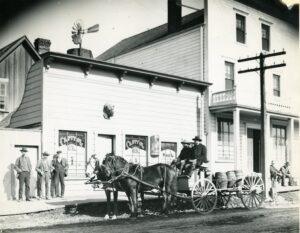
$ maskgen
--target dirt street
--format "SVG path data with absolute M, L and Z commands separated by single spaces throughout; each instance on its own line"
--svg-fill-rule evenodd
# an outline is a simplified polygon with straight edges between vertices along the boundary
M 127 233 L 138 232 L 149 233 L 154 232 L 173 233 L 180 232 L 193 233 L 226 232 L 241 232 L 245 233 L 250 232 L 263 232 L 265 233 L 270 232 L 274 233 L 281 232 L 299 232 L 299 208 L 274 208 L 270 209 L 261 209 L 249 211 L 244 209 L 237 209 L 219 210 L 207 215 L 202 215 L 195 213 L 179 213 L 173 214 L 168 217 L 156 216 L 146 216 L 135 219 L 122 219 L 111 221 L 105 221 L 89 223 L 58 225 L 49 227 L 14 230 L 5 230 L 2 232 L 50 232 L 48 233 L 63 232 L 65 233 L 70 232 L 118 232 Z

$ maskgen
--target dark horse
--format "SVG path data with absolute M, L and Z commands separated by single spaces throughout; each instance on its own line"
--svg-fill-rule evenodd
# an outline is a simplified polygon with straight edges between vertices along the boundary
M 110 156 L 105 158 L 103 164 L 105 167 L 105 172 L 107 177 L 120 177 L 117 179 L 123 188 L 129 200 L 131 207 L 131 216 L 137 216 L 137 199 L 138 193 L 142 193 L 145 191 L 154 189 L 153 187 L 157 188 L 162 192 L 164 199 L 163 209 L 163 213 L 168 213 L 169 209 L 172 199 L 172 194 L 176 194 L 177 190 L 177 179 L 175 170 L 166 164 L 157 164 L 147 167 L 143 167 L 139 165 L 133 164 L 128 163 L 125 159 L 119 156 Z M 134 179 L 126 175 L 126 173 L 133 175 Z M 125 174 L 125 176 L 121 176 L 121 174 Z
M 107 205 L 106 214 L 104 218 L 107 219 L 109 219 L 111 214 L 111 193 L 113 193 L 114 200 L 113 203 L 114 209 L 113 214 L 111 217 L 111 219 L 116 219 L 118 209 L 117 206 L 118 192 L 117 188 L 118 184 L 115 183 L 115 184 L 108 185 L 104 184 L 103 187 L 104 190 L 106 195 L 107 201 Z M 96 161 L 95 166 L 94 172 L 97 178 L 97 180 L 104 181 L 104 182 L 109 180 L 109 179 L 106 175 L 105 171 L 105 167 L 98 162 L 100 161 Z

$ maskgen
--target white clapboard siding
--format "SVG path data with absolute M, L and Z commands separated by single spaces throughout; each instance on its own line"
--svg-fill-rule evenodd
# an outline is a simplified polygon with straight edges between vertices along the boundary
M 164 40 L 153 43 L 148 46 L 141 48 L 120 56 L 114 59 L 115 63 L 152 70 L 164 73 L 176 75 L 193 79 L 200 80 L 201 78 L 200 55 L 201 57 L 200 42 L 200 29 L 201 28 L 197 27 L 192 30 L 176 35 Z
M 64 76 L 59 69 L 51 69 L 44 75 L 44 91 L 43 104 L 44 108 L 43 117 L 43 133 L 50 151 L 54 150 L 50 145 L 56 145 L 56 138 L 59 130 L 71 130 L 87 132 L 88 141 L 96 133 L 106 133 L 113 134 L 119 137 L 127 134 L 144 135 L 149 137 L 156 134 L 162 136 L 164 141 L 173 141 L 175 137 L 179 145 L 181 139 L 186 137 L 191 139 L 197 132 L 197 98 L 200 94 L 198 90 L 193 88 L 183 88 L 184 90 L 177 92 L 173 84 L 164 83 L 164 86 L 157 83 L 150 89 L 147 80 L 135 79 L 128 75 L 124 81 L 120 84 L 116 78 L 106 76 L 104 71 L 96 77 L 92 75 L 85 79 L 83 75 L 73 75 L 66 71 Z M 103 119 L 103 107 L 106 102 L 115 106 L 115 115 L 109 120 Z M 117 141 L 117 147 L 123 147 Z
M 42 62 L 36 62 L 31 68 L 28 73 L 26 81 L 24 94 L 20 105 L 17 110 L 13 115 L 11 119 L 10 127 L 23 127 L 27 125 L 31 125 L 36 124 L 41 122 L 42 94 L 42 74 L 43 70 L 42 66 Z

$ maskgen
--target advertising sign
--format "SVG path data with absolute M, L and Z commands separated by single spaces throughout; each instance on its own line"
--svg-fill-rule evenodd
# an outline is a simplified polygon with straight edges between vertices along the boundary
M 143 166 L 147 166 L 147 159 L 148 139 L 146 136 L 126 135 L 125 142 L 125 153 L 124 158 L 129 162 L 142 165 Z

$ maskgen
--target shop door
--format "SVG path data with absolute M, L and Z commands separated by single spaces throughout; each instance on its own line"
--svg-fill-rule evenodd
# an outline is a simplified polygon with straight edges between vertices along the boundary
M 261 172 L 261 165 L 260 146 L 260 130 L 252 129 L 248 129 L 247 132 L 247 148 L 248 160 L 247 167 L 249 172 Z
M 95 153 L 97 154 L 97 158 L 98 158 L 101 163 L 105 157 L 106 154 L 110 153 L 114 153 L 114 142 L 115 136 L 113 135 L 105 135 L 99 134 L 96 139 L 95 148 Z

